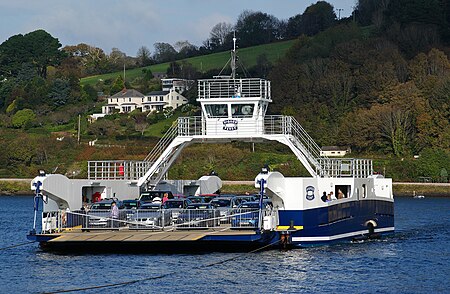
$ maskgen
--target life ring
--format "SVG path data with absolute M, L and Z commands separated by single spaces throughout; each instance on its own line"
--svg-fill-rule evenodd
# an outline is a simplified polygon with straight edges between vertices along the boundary
M 368 228 L 369 234 L 369 235 L 373 235 L 375 233 L 375 229 L 377 226 L 377 222 L 374 220 L 370 220 L 365 222 L 365 226 Z

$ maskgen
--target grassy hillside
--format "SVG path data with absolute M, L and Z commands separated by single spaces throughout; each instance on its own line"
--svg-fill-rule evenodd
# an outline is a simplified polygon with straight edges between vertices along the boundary
M 248 68 L 255 65 L 257 57 L 265 53 L 269 61 L 274 62 L 284 55 L 289 48 L 293 45 L 294 40 L 287 41 L 262 45 L 247 48 L 239 49 L 239 53 L 240 61 Z M 211 69 L 222 68 L 226 63 L 230 57 L 230 51 L 217 53 L 180 60 L 178 62 L 185 61 L 191 64 L 200 71 L 207 71 Z M 119 75 L 122 75 L 122 71 L 106 74 L 87 77 L 81 79 L 81 85 L 85 85 L 87 84 L 94 85 L 100 80 L 105 80 L 115 78 Z M 137 77 L 142 75 L 142 68 L 134 68 L 136 69 L 126 70 L 126 81 L 132 81 Z M 145 67 L 148 68 L 153 72 L 166 72 L 169 65 L 169 63 L 163 63 Z

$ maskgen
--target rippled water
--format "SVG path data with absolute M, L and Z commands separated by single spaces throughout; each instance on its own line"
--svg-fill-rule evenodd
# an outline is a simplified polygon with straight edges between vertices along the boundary
M 300 292 L 365 293 L 450 293 L 450 199 L 437 198 L 415 199 L 398 198 L 395 205 L 396 223 L 396 233 L 390 238 L 356 244 L 344 244 L 286 251 L 274 250 L 249 254 L 221 253 L 158 255 L 116 255 L 112 254 L 82 255 L 60 255 L 43 252 L 34 244 L 0 251 L 0 273 L 2 278 L 0 293 L 47 292 L 136 280 L 146 278 L 162 277 L 113 288 L 91 290 L 87 293 L 163 293 L 210 292 L 229 293 L 296 293 Z M 25 235 L 33 225 L 32 197 L 6 197 L 0 197 L 0 247 L 26 242 Z

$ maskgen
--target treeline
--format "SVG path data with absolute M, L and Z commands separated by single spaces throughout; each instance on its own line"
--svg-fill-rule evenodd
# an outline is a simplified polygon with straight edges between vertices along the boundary
M 167 62 L 229 50 L 233 45 L 233 37 L 237 36 L 239 48 L 247 47 L 295 38 L 303 34 L 311 36 L 333 25 L 337 19 L 332 6 L 323 0 L 306 8 L 303 14 L 298 14 L 286 20 L 280 20 L 274 16 L 266 13 L 246 10 L 239 15 L 235 24 L 221 22 L 212 27 L 208 38 L 199 46 L 193 44 L 186 40 L 181 40 L 171 44 L 157 41 L 153 45 L 153 52 L 146 46 L 141 46 L 138 50 L 135 57 L 128 56 L 117 48 L 112 48 L 111 54 L 106 54 L 103 49 L 83 43 L 76 45 L 63 47 L 63 51 L 73 57 L 72 66 L 78 68 L 80 76 L 99 74 L 122 70 L 124 65 L 129 69 Z
M 402 166 L 409 175 L 439 177 L 446 174 L 450 165 L 450 63 L 448 57 L 449 49 L 446 45 L 448 34 L 448 1 L 365 1 L 359 1 L 359 13 L 364 16 L 364 27 L 352 22 L 338 24 L 314 37 L 302 36 L 283 60 L 273 68 L 269 77 L 272 81 L 274 102 L 269 111 L 294 115 L 321 145 L 349 145 L 355 152 L 384 156 L 392 156 L 405 159 L 408 164 Z M 413 170 L 415 165 L 411 163 L 413 155 L 427 154 L 429 165 L 433 165 L 433 175 L 423 171 Z M 429 155 L 435 153 L 436 159 Z

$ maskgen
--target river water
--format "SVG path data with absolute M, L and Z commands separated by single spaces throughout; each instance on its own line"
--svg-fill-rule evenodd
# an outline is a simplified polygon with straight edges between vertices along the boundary
M 355 244 L 344 244 L 286 251 L 273 250 L 255 253 L 154 254 L 130 255 L 103 254 L 61 255 L 41 251 L 35 243 L 0 251 L 0 293 L 31 293 L 48 292 L 137 280 L 148 278 L 150 279 L 117 287 L 90 290 L 86 293 L 226 293 L 320 293 L 324 292 L 339 293 L 450 293 L 450 198 L 427 198 L 423 199 L 397 198 L 395 204 L 395 218 L 396 234 L 383 239 Z M 18 197 L 2 196 L 0 200 L 0 248 L 26 242 L 25 235 L 33 224 L 33 197 Z

